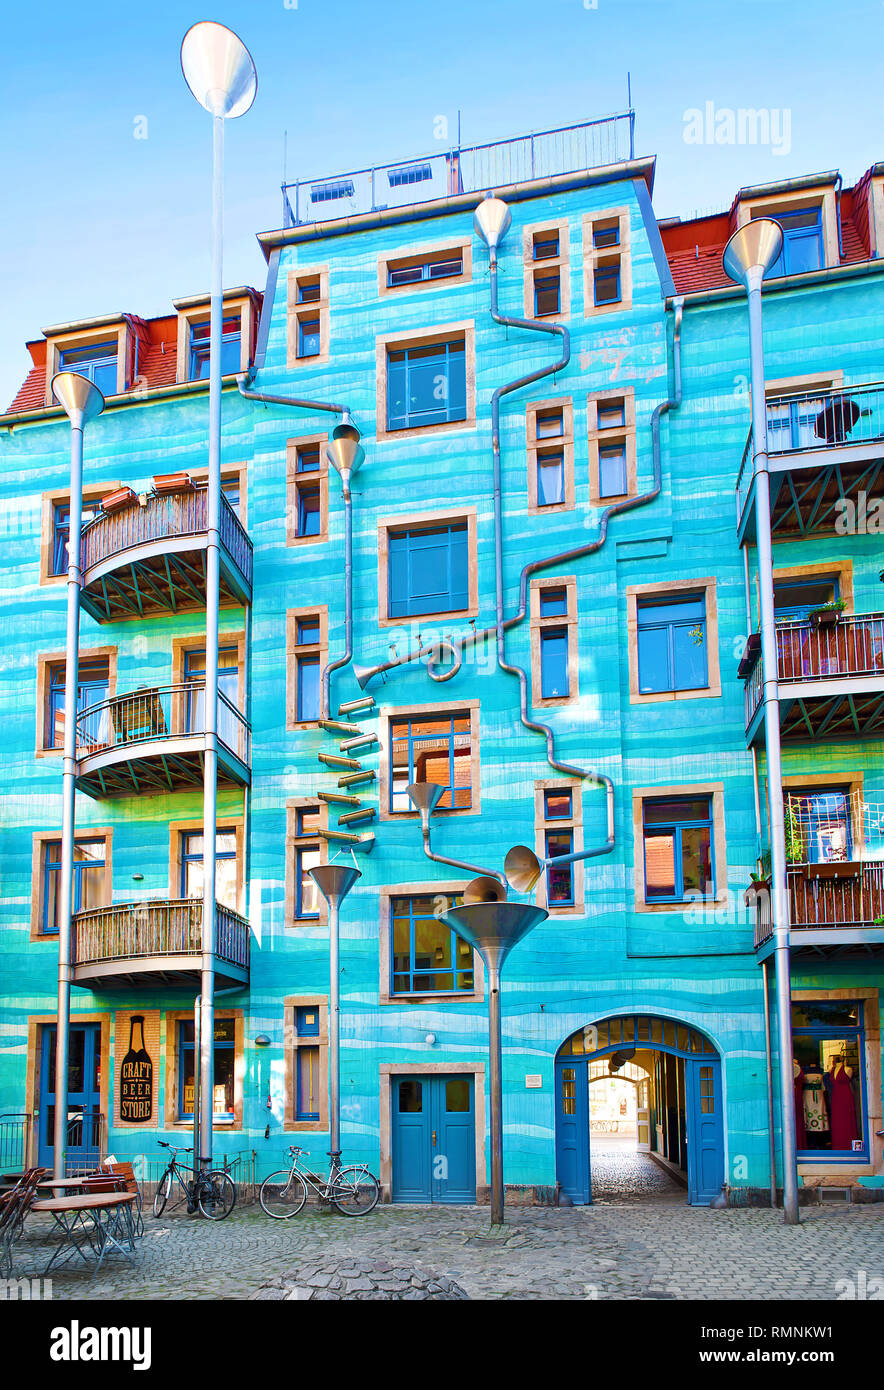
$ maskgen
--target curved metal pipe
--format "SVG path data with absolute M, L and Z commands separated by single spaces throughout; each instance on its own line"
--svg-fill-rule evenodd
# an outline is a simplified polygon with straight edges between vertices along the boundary
M 343 415 L 345 420 L 349 419 L 350 413 L 347 407 L 337 404 L 283 396 L 253 391 L 247 388 L 252 379 L 252 371 L 248 371 L 238 374 L 236 379 L 240 395 L 247 399 L 261 402 L 267 404 L 274 404 L 311 410 L 316 410 Z
M 418 646 L 410 648 L 403 656 L 396 656 L 385 662 L 379 663 L 373 667 L 361 667 L 355 663 L 353 668 L 354 674 L 361 688 L 376 676 L 410 663 L 423 657 L 427 657 L 427 673 L 432 680 L 441 683 L 448 681 L 460 670 L 462 663 L 462 654 L 453 641 L 442 638 L 426 646 L 419 638 Z M 447 669 L 439 671 L 438 664 L 446 656 L 453 664 Z
M 430 832 L 430 821 L 431 809 L 423 807 L 419 807 L 424 854 L 434 862 L 466 870 L 475 875 L 487 876 L 499 881 L 506 890 L 506 880 L 504 874 L 499 871 L 495 871 L 439 854 L 432 850 Z

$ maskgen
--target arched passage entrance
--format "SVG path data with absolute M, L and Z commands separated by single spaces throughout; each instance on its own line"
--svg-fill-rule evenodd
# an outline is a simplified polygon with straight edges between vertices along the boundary
M 622 1015 L 580 1028 L 565 1041 L 556 1056 L 556 1157 L 558 1182 L 575 1204 L 592 1203 L 590 1112 L 590 1085 L 598 1081 L 601 1061 L 605 1060 L 612 1076 L 629 1064 L 648 1079 L 646 1084 L 637 1081 L 636 1125 L 639 1148 L 655 1152 L 686 1174 L 689 1204 L 707 1205 L 720 1193 L 724 1178 L 724 1145 L 721 1061 L 715 1046 L 701 1031 L 677 1021 L 649 1015 Z

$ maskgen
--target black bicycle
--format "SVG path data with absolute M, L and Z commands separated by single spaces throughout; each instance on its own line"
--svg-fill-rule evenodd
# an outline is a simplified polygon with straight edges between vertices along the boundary
M 177 1161 L 178 1152 L 192 1153 L 194 1149 L 173 1146 L 165 1141 L 157 1141 L 160 1146 L 171 1150 L 171 1159 L 156 1189 L 153 1206 L 154 1216 L 159 1218 L 165 1209 L 173 1192 L 173 1180 L 177 1182 L 180 1193 L 176 1192 L 171 1210 L 175 1208 L 182 1200 L 186 1200 L 188 1212 L 194 1212 L 198 1208 L 203 1216 L 211 1220 L 222 1220 L 230 1214 L 236 1202 L 236 1187 L 228 1173 L 221 1170 L 200 1171 Z M 184 1177 L 184 1173 L 192 1175 L 189 1180 Z

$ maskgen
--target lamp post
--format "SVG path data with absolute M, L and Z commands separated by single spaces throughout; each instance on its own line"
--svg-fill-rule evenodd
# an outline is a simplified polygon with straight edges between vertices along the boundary
M 71 971 L 71 949 L 75 812 L 77 693 L 78 689 L 78 642 L 80 591 L 82 586 L 80 559 L 82 516 L 83 445 L 85 425 L 101 413 L 105 402 L 101 391 L 87 378 L 77 373 L 61 372 L 52 377 L 52 394 L 68 415 L 71 427 L 66 636 L 61 869 L 60 873 L 58 937 L 59 941 L 54 1124 L 53 1131 L 53 1169 L 55 1178 L 64 1178 L 66 1162 Z
M 206 569 L 206 649 L 204 709 L 203 902 L 201 946 L 201 1000 L 199 1153 L 194 1153 L 194 1165 L 211 1168 L 212 1152 L 214 1020 L 215 874 L 217 811 L 217 725 L 221 491 L 220 468 L 221 436 L 221 379 L 223 220 L 223 166 L 224 120 L 244 114 L 253 103 L 257 87 L 256 69 L 247 49 L 233 32 L 216 22 L 204 21 L 191 26 L 183 38 L 180 57 L 183 75 L 193 96 L 213 117 L 213 160 L 208 469 L 208 511 Z
M 340 1153 L 340 987 L 339 914 L 340 905 L 354 884 L 361 876 L 359 869 L 354 866 L 331 863 L 310 869 L 310 875 L 329 906 L 329 957 L 330 979 L 329 1008 L 329 1111 L 330 1149 L 332 1155 L 339 1157 Z
M 723 267 L 728 276 L 747 290 L 750 352 L 750 382 L 763 683 L 763 701 L 768 790 L 768 809 L 771 849 L 771 905 L 776 967 L 776 997 L 779 1043 L 779 1065 L 785 1225 L 799 1222 L 794 1097 L 792 1066 L 791 993 L 785 838 L 782 786 L 777 640 L 774 612 L 770 494 L 761 301 L 763 276 L 777 260 L 782 248 L 782 230 L 777 222 L 761 217 L 746 224 L 731 236 L 723 254 Z
M 465 891 L 463 906 L 449 909 L 444 918 L 461 937 L 479 953 L 486 968 L 488 993 L 490 1110 L 491 1128 L 491 1225 L 503 1225 L 504 1219 L 501 1008 L 500 1004 L 501 974 L 504 963 L 510 952 L 533 927 L 548 917 L 547 911 L 534 905 L 510 902 L 505 899 L 506 890 L 496 879 L 487 876 L 472 880 Z

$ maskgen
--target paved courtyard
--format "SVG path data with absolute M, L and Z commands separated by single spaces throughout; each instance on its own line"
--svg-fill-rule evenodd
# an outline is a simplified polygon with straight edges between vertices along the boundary
M 363 1219 L 309 1209 L 289 1222 L 272 1221 L 255 1205 L 239 1205 L 225 1222 L 215 1223 L 177 1213 L 156 1220 L 148 1214 L 135 1265 L 114 1254 L 93 1280 L 70 1264 L 52 1272 L 54 1299 L 241 1299 L 305 1263 L 342 1264 L 378 1260 L 435 1272 L 453 1280 L 474 1299 L 834 1299 L 864 1294 L 884 1273 L 884 1204 L 803 1209 L 800 1227 L 784 1228 L 781 1213 L 762 1209 L 713 1210 L 686 1206 L 684 1192 L 643 1155 L 596 1152 L 596 1204 L 587 1208 L 509 1207 L 503 1232 L 491 1232 L 488 1207 L 380 1207 Z M 39 1275 L 51 1252 L 48 1218 L 31 1218 L 25 1241 L 17 1248 L 16 1277 Z

